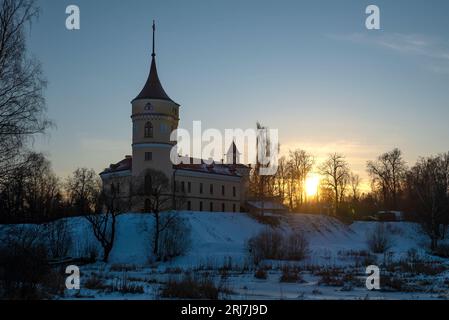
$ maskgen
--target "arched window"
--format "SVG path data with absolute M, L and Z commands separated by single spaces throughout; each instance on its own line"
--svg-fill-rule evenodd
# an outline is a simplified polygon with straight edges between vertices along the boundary
M 153 138 L 153 126 L 151 122 L 146 122 L 144 129 L 144 137 L 147 138 Z

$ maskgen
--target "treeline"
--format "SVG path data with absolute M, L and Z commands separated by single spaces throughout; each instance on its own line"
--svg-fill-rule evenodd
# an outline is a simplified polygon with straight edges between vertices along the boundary
M 432 248 L 436 248 L 438 240 L 444 238 L 449 221 L 449 152 L 434 156 L 422 157 L 411 167 L 407 166 L 401 151 L 396 148 L 367 162 L 366 169 L 369 178 L 366 182 L 369 186 L 369 191 L 360 189 L 364 181 L 352 171 L 344 155 L 337 153 L 331 153 L 322 163 L 317 163 L 313 155 L 303 150 L 291 151 L 288 156 L 280 158 L 278 172 L 273 176 L 260 176 L 256 169 L 252 171 L 250 182 L 252 195 L 262 200 L 267 199 L 276 199 L 286 205 L 291 212 L 317 213 L 333 215 L 343 220 L 351 221 L 369 216 L 380 211 L 401 211 L 408 219 L 421 223 L 423 229 L 430 238 Z M 321 176 L 321 181 L 316 194 L 312 197 L 307 197 L 306 183 L 307 179 L 314 171 Z
M 0 223 L 41 223 L 55 220 L 59 218 L 100 212 L 99 200 L 101 192 L 101 182 L 98 176 L 92 169 L 80 168 L 74 171 L 72 175 L 63 180 L 52 171 L 50 162 L 42 154 L 30 152 L 22 164 L 11 171 L 9 175 L 0 179 Z

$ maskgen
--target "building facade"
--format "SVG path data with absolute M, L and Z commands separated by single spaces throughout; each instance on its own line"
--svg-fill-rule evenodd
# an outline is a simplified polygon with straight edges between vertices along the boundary
M 153 48 L 149 76 L 142 90 L 131 102 L 132 108 L 131 116 L 132 122 L 132 153 L 119 162 L 111 165 L 100 174 L 105 192 L 114 187 L 121 197 L 131 197 L 133 180 L 137 179 L 148 169 L 156 170 L 164 173 L 174 186 L 173 192 L 180 192 L 184 195 L 183 208 L 176 208 L 185 210 L 202 211 L 240 212 L 246 201 L 249 184 L 249 177 L 250 167 L 239 163 L 239 152 L 233 142 L 226 155 L 226 161 L 214 162 L 208 165 L 203 161 L 184 163 L 175 165 L 171 162 L 170 155 L 172 148 L 176 145 L 176 141 L 170 141 L 171 132 L 178 128 L 180 105 L 172 100 L 164 90 L 159 79 L 156 66 L 156 56 L 154 48 L 154 36 L 155 28 L 153 23 Z M 142 201 L 129 210 L 144 210 L 144 198 Z

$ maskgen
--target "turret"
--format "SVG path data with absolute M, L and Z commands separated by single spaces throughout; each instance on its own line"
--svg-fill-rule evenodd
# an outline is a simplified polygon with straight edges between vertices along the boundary
M 132 174 L 135 176 L 139 175 L 144 169 L 150 168 L 164 172 L 170 179 L 173 168 L 170 158 L 170 151 L 175 142 L 170 140 L 170 133 L 177 128 L 179 120 L 179 109 L 180 105 L 173 101 L 166 93 L 162 86 L 157 73 L 155 53 L 155 25 L 153 20 L 153 47 L 150 70 L 148 78 L 142 90 L 132 101 L 132 113 L 131 117 L 133 124 L 133 140 L 132 145 L 133 155 Z

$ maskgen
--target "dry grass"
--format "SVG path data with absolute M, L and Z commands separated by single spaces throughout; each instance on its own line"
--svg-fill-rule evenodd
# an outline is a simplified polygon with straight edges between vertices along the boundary
M 259 268 L 255 271 L 254 276 L 255 278 L 260 279 L 266 280 L 268 276 L 266 270 L 262 268 Z
M 200 299 L 217 300 L 219 296 L 220 290 L 219 288 L 211 278 L 206 275 L 198 276 L 195 277 L 189 274 L 188 274 L 180 279 L 174 278 L 169 279 L 161 289 L 160 295 L 165 298 L 192 299 Z
M 300 274 L 300 270 L 297 268 L 291 268 L 287 266 L 283 266 L 285 267 L 282 267 L 282 272 L 281 276 L 279 280 L 281 282 L 294 283 L 303 282 L 303 280 Z

